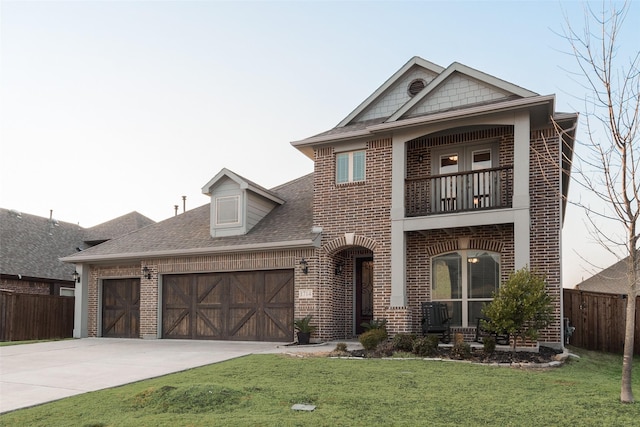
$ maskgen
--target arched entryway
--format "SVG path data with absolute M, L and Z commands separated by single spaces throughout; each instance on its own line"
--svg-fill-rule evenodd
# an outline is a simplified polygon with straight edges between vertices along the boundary
M 361 236 L 348 235 L 327 243 L 324 247 L 329 263 L 333 265 L 334 281 L 332 300 L 332 306 L 333 319 L 338 339 L 347 339 L 355 337 L 364 331 L 361 323 L 370 323 L 375 315 L 375 287 L 374 274 L 375 268 L 374 257 L 375 241 Z

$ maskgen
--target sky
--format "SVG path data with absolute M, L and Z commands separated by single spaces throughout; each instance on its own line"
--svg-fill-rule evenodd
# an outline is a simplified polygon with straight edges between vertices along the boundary
M 584 3 L 572 1 L 417 1 L 409 2 L 359 1 L 234 1 L 0 1 L 0 207 L 48 217 L 90 227 L 135 210 L 158 222 L 174 215 L 174 205 L 191 209 L 209 202 L 200 188 L 225 167 L 269 189 L 313 171 L 313 162 L 289 144 L 334 127 L 414 55 L 445 67 L 457 61 L 543 95 L 556 94 L 556 111 L 583 112 L 585 90 L 571 73 L 578 69 L 562 33 L 566 17 L 580 29 L 584 20 Z M 585 232 L 584 212 L 570 204 L 563 233 L 563 286 L 570 287 L 617 260 Z M 640 5 L 632 4 L 620 41 L 620 59 L 640 50 Z M 577 185 L 570 186 L 570 200 L 588 200 Z M 586 138 L 582 124 L 577 138 Z

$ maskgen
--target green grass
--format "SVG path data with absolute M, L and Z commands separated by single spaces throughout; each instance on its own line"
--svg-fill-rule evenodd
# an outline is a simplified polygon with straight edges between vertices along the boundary
M 291 357 L 282 355 L 254 355 L 116 388 L 81 395 L 0 416 L 0 426 L 34 426 L 274 426 L 457 425 L 470 426 L 485 425 L 518 426 L 565 425 L 571 426 L 600 425 L 632 426 L 638 424 L 640 404 L 624 405 L 619 403 L 621 356 L 581 351 L 582 358 L 570 361 L 560 368 L 541 371 L 532 371 L 448 362 L 413 360 L 357 360 Z M 290 409 L 297 402 L 317 405 L 315 412 L 295 412 Z M 640 397 L 640 367 L 636 358 L 633 384 L 636 394 Z

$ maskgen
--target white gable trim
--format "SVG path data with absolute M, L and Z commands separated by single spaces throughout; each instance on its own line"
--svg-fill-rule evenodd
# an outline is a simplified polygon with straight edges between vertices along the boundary
M 365 129 L 360 129 L 356 131 L 325 135 L 314 137 L 299 141 L 295 141 L 290 144 L 302 151 L 309 147 L 313 147 L 319 144 L 324 144 L 339 141 L 352 140 L 358 138 L 367 138 L 374 134 L 402 128 L 415 126 L 452 120 L 456 120 L 496 113 L 504 112 L 515 109 L 534 107 L 538 105 L 549 104 L 549 118 L 553 114 L 555 99 L 555 95 L 548 95 L 544 96 L 536 96 L 505 101 L 492 104 L 480 105 L 463 109 L 447 111 L 398 121 L 382 123 L 369 126 Z
M 386 81 L 373 93 L 354 110 L 335 127 L 341 127 L 345 126 L 372 104 L 381 96 L 407 72 L 415 65 L 422 67 L 437 74 L 443 73 L 444 68 L 440 66 L 425 60 L 417 56 L 415 56 L 410 60 Z
M 391 130 L 443 121 L 467 118 L 483 115 L 503 112 L 517 109 L 535 107 L 533 106 L 548 104 L 548 116 L 551 117 L 554 109 L 555 99 L 555 95 L 549 95 L 545 96 L 537 96 L 506 101 L 498 103 L 479 106 L 433 114 L 426 116 L 421 116 L 394 122 L 389 122 L 371 126 L 366 129 L 371 133 L 384 132 Z
M 398 120 L 423 100 L 445 81 L 454 73 L 457 72 L 480 81 L 486 84 L 524 98 L 538 96 L 538 94 L 480 71 L 456 62 L 454 62 L 445 70 L 433 80 L 418 94 L 411 99 L 402 107 L 393 114 L 386 122 L 393 122 Z
M 283 204 L 285 201 L 268 190 L 250 182 L 226 168 L 224 168 L 206 184 L 201 189 L 202 193 L 211 197 L 213 187 L 224 177 L 226 177 L 237 183 L 242 190 L 248 190 L 264 197 L 278 204 Z

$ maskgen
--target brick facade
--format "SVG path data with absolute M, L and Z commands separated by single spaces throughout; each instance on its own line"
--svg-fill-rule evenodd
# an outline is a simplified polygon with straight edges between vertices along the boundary
M 391 285 L 390 271 L 391 263 L 390 245 L 391 241 L 391 139 L 368 141 L 366 148 L 366 178 L 364 182 L 341 185 L 335 184 L 335 154 L 331 146 L 315 150 L 314 224 L 323 228 L 322 242 L 323 248 L 319 253 L 322 293 L 318 295 L 317 306 L 304 308 L 317 316 L 320 326 L 319 335 L 321 339 L 340 339 L 353 337 L 354 307 L 354 258 L 369 254 L 374 257 L 374 318 L 386 318 L 391 333 L 420 331 L 420 303 L 430 300 L 432 257 L 460 249 L 486 250 L 500 254 L 500 281 L 505 281 L 514 270 L 515 261 L 514 224 L 510 223 L 480 226 L 406 232 L 406 307 L 390 307 Z M 558 169 L 551 165 L 536 161 L 536 153 L 558 153 L 558 138 L 553 129 L 531 132 L 530 167 L 531 220 L 530 268 L 547 278 L 549 292 L 554 298 L 554 310 L 558 320 L 541 334 L 540 341 L 560 343 L 560 211 L 560 177 Z M 435 136 L 418 138 L 406 143 L 406 176 L 412 178 L 426 178 L 433 174 L 431 170 L 431 153 L 434 148 L 440 149 L 446 145 L 494 142 L 498 148 L 498 166 L 514 166 L 514 135 L 512 125 L 469 131 L 452 131 Z M 470 326 L 456 329 L 468 339 L 473 339 L 476 329 Z M 332 266 L 340 264 L 344 267 L 343 275 L 337 277 Z M 353 232 L 354 242 L 348 244 L 342 236 Z M 357 242 L 357 238 L 370 240 L 368 245 Z
M 179 273 L 183 274 L 207 272 L 231 272 L 249 270 L 293 269 L 295 286 L 294 295 L 295 317 L 301 317 L 308 313 L 315 313 L 318 307 L 314 300 L 299 299 L 299 289 L 311 289 L 316 296 L 322 290 L 318 285 L 319 274 L 314 250 L 285 250 L 199 256 L 172 257 L 144 260 L 140 263 L 105 266 L 95 265 L 90 268 L 88 292 L 88 336 L 93 337 L 100 336 L 101 332 L 98 323 L 101 317 L 101 281 L 106 279 L 127 278 L 140 278 L 140 338 L 155 338 L 161 335 L 158 314 L 160 307 L 159 292 L 162 275 Z M 298 265 L 301 258 L 309 259 L 309 274 L 304 274 Z M 142 273 L 143 266 L 147 266 L 151 274 L 150 280 Z
M 30 294 L 51 295 L 60 295 L 60 288 L 74 288 L 76 284 L 72 282 L 45 280 L 41 280 L 30 278 L 15 279 L 2 277 L 4 278 L 0 278 L 0 289 L 20 293 Z

